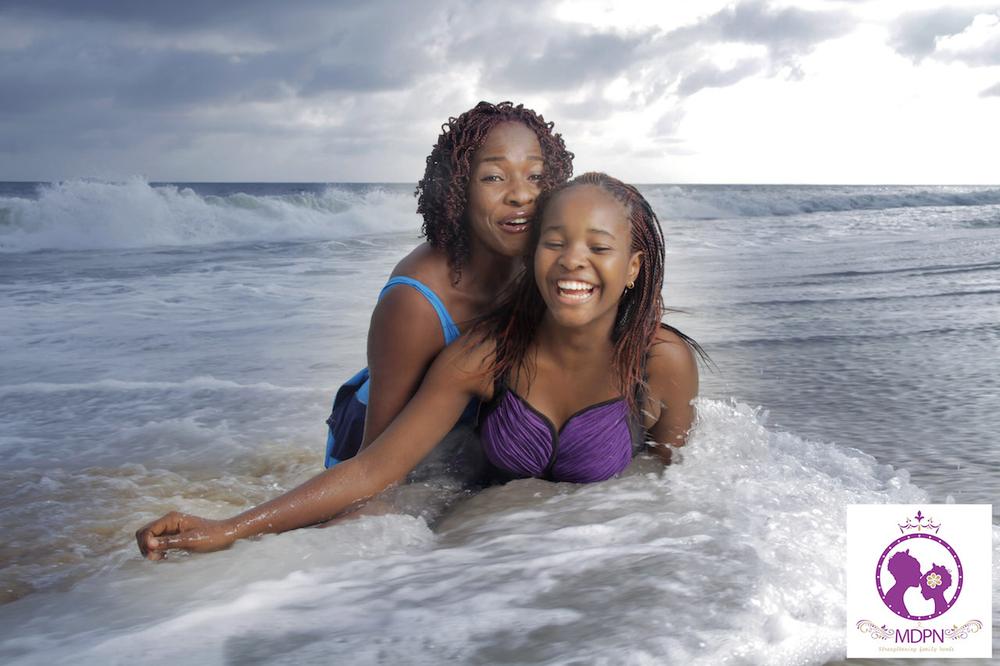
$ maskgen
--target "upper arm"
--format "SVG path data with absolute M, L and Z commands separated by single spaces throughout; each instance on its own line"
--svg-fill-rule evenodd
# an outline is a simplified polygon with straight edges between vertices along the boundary
M 377 476 L 381 484 L 388 485 L 401 479 L 420 462 L 453 427 L 472 398 L 485 395 L 489 386 L 488 376 L 483 371 L 488 350 L 472 343 L 464 336 L 440 353 L 426 374 L 416 393 L 399 414 L 377 438 L 357 456 L 358 463 L 364 465 L 365 473 Z
M 369 395 L 362 448 L 374 441 L 402 410 L 414 395 L 432 362 L 444 347 L 444 338 L 439 318 L 430 303 L 415 289 L 401 285 L 390 289 L 378 303 L 372 315 L 368 337 Z
M 662 330 L 658 335 L 657 341 L 651 349 L 647 366 L 649 390 L 649 399 L 659 403 L 659 415 L 655 423 L 648 429 L 650 439 L 656 443 L 680 446 L 686 443 L 687 436 L 695 417 L 693 402 L 698 392 L 698 369 L 694 351 L 685 341 L 673 332 Z

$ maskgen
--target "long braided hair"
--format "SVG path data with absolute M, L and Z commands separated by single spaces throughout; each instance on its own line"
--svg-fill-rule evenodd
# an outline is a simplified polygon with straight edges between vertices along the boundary
M 524 124 L 535 133 L 544 157 L 543 179 L 539 185 L 543 191 L 566 181 L 572 174 L 573 153 L 568 151 L 560 134 L 553 132 L 554 123 L 544 121 L 542 116 L 520 104 L 505 102 L 494 104 L 483 101 L 468 111 L 442 125 L 442 132 L 426 161 L 424 177 L 418 183 L 415 194 L 418 198 L 417 212 L 423 216 L 422 232 L 432 246 L 446 251 L 450 267 L 459 272 L 468 259 L 470 250 L 470 233 L 465 220 L 471 164 L 474 153 L 484 142 L 490 131 L 499 123 L 512 121 Z
M 626 399 L 633 414 L 639 415 L 639 399 L 647 386 L 644 371 L 645 357 L 660 327 L 672 331 L 693 348 L 704 360 L 708 358 L 698 343 L 675 328 L 660 321 L 666 311 L 673 311 L 664 307 L 662 295 L 665 255 L 664 236 L 655 212 L 636 188 L 603 173 L 589 171 L 544 193 L 536 203 L 536 214 L 527 251 L 533 254 L 538 244 L 545 208 L 560 194 L 575 186 L 592 185 L 599 187 L 624 205 L 631 229 L 631 252 L 642 252 L 642 259 L 634 288 L 627 289 L 619 302 L 610 340 L 614 346 L 613 365 L 616 387 Z M 526 356 L 547 308 L 537 286 L 533 260 L 529 254 L 525 262 L 525 270 L 511 286 L 496 310 L 482 319 L 476 329 L 483 338 L 493 338 L 496 348 L 487 371 L 495 378 L 507 377 L 525 369 Z

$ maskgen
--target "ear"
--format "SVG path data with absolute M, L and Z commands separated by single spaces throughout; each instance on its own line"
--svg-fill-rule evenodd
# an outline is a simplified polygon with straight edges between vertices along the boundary
M 643 254 L 640 250 L 632 254 L 629 260 L 627 281 L 632 282 L 636 280 L 642 264 L 643 258 Z

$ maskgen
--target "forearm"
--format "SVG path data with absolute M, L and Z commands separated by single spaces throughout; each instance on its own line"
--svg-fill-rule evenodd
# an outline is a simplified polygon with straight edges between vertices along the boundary
M 386 489 L 398 479 L 390 478 L 383 474 L 372 474 L 363 460 L 352 459 L 340 463 L 280 496 L 231 518 L 229 522 L 237 539 L 272 533 L 279 533 L 324 522 Z
M 463 353 L 461 346 L 438 358 L 417 394 L 376 440 L 353 458 L 341 462 L 289 492 L 230 519 L 237 539 L 265 533 L 277 533 L 323 522 L 401 481 L 434 447 L 455 424 L 469 400 L 480 391 L 480 375 L 455 363 L 455 356 Z M 464 361 L 475 370 L 479 369 L 478 358 Z

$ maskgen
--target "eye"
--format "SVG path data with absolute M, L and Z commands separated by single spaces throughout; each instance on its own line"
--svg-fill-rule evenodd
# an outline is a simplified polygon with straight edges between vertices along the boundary
M 502 181 L 502 177 L 496 174 L 489 174 L 484 176 L 480 180 L 483 182 L 498 182 Z
M 544 174 L 538 173 L 536 174 L 532 174 L 527 178 L 531 181 L 538 182 L 540 182 L 544 180 Z
M 591 246 L 592 251 L 597 254 L 605 254 L 612 251 L 613 248 L 606 246 Z
M 563 247 L 562 241 L 554 240 L 543 241 L 543 247 L 550 249 L 559 249 Z

